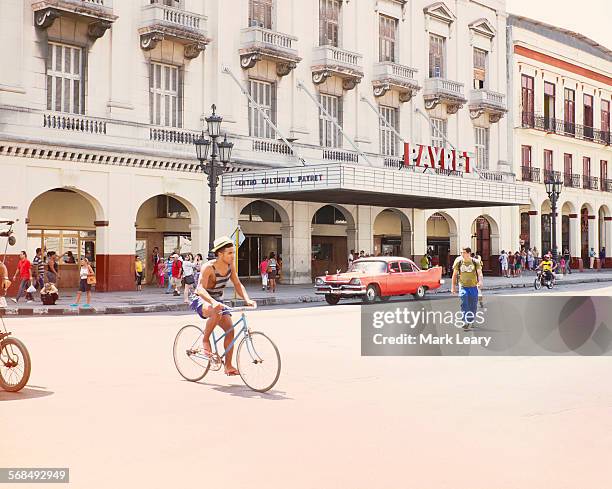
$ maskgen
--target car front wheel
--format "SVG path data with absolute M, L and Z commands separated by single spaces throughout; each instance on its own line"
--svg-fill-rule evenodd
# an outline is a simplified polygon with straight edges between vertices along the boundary
M 422 285 L 418 287 L 417 291 L 413 294 L 414 298 L 419 300 L 424 298 L 426 293 L 426 287 Z
M 378 286 L 374 285 L 369 285 L 366 290 L 366 294 L 363 297 L 363 302 L 367 304 L 369 304 L 374 303 L 379 296 Z
M 336 305 L 339 303 L 340 299 L 340 297 L 335 295 L 330 294 L 326 294 L 325 297 L 326 302 L 330 305 Z

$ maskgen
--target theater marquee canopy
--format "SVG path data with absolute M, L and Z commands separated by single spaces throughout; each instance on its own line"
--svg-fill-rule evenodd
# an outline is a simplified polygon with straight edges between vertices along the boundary
M 529 188 L 514 182 L 501 182 L 482 179 L 475 175 L 442 175 L 420 168 L 415 171 L 377 167 L 368 167 L 345 163 L 334 163 L 300 167 L 251 171 L 227 174 L 222 177 L 221 195 L 229 196 L 344 204 L 356 204 L 389 207 L 431 209 L 519 205 L 529 203 Z

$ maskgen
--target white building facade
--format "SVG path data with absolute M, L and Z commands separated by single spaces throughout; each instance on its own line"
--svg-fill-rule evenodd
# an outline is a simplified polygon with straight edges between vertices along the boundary
M 530 187 L 531 201 L 528 206 L 521 206 L 521 238 L 527 246 L 535 246 L 544 252 L 552 249 L 552 210 L 544 182 L 556 178 L 562 182 L 562 190 L 557 205 L 556 230 L 557 250 L 570 253 L 573 268 L 591 267 L 590 253 L 597 255 L 592 264 L 594 268 L 612 266 L 609 255 L 612 244 L 612 179 L 608 169 L 612 162 L 612 152 L 610 134 L 610 107 L 612 103 L 612 51 L 581 35 L 522 17 L 509 16 L 511 78 L 511 113 L 509 117 L 514 128 L 513 149 L 516 175 Z
M 217 212 L 217 235 L 231 234 L 239 224 L 247 238 L 239 250 L 239 274 L 256 276 L 259 259 L 273 250 L 283 256 L 285 281 L 304 284 L 323 271 L 344 268 L 349 250 L 401 254 L 419 258 L 430 248 L 440 264 L 447 266 L 463 245 L 479 249 L 489 270 L 495 271 L 498 251 L 516 247 L 521 230 L 518 206 L 530 207 L 531 185 L 516 181 L 507 112 L 506 15 L 504 1 L 308 0 L 237 0 L 230 3 L 217 0 L 4 0 L 0 5 L 0 58 L 5 69 L 0 70 L 0 153 L 2 218 L 17 219 L 18 246 L 31 254 L 38 247 L 94 261 L 100 290 L 133 289 L 133 254 L 142 254 L 151 274 L 150 256 L 155 246 L 166 256 L 175 250 L 207 253 L 209 203 L 206 179 L 195 157 L 194 143 L 214 102 L 223 119 L 223 131 L 234 144 L 231 163 L 221 180 Z M 60 285 L 74 285 L 77 269 L 66 262 Z M 12 270 L 16 251 L 7 259 Z

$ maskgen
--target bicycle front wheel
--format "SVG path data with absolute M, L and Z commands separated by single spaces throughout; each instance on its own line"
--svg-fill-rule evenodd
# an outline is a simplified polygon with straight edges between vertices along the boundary
M 174 363 L 180 375 L 188 381 L 196 382 L 202 379 L 208 373 L 210 366 L 210 361 L 203 353 L 203 333 L 202 329 L 194 325 L 187 325 L 179 330 L 174 341 L 173 350 Z
M 278 349 L 271 339 L 261 332 L 252 332 L 240 342 L 237 352 L 237 364 L 240 375 L 245 384 L 254 391 L 261 392 L 265 392 L 271 389 L 276 383 L 280 375 L 281 367 L 281 359 Z
M 31 362 L 29 354 L 24 344 L 19 340 L 15 338 L 6 338 L 0 345 L 0 387 L 5 390 L 11 392 L 16 392 L 22 389 L 27 383 L 29 379 L 31 370 Z

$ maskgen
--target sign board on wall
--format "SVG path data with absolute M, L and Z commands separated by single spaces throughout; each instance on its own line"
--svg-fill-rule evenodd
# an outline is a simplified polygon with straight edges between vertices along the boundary
M 474 153 L 439 147 L 410 143 L 404 143 L 404 166 L 410 166 L 435 168 L 470 173 L 474 162 Z

